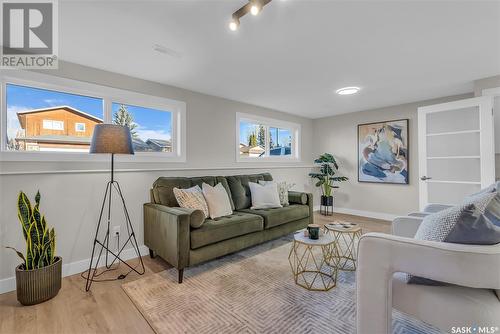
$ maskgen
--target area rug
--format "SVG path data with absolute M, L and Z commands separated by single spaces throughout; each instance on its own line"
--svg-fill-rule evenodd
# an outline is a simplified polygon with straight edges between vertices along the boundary
M 185 270 L 184 283 L 177 284 L 177 271 L 173 268 L 123 285 L 124 290 L 157 334 L 190 333 L 355 333 L 355 272 L 340 272 L 336 288 L 326 292 L 313 292 L 296 285 L 293 279 L 288 259 L 291 237 L 285 237 Z M 410 318 L 394 310 L 393 319 L 393 333 L 440 333 L 437 329 L 417 320 Z

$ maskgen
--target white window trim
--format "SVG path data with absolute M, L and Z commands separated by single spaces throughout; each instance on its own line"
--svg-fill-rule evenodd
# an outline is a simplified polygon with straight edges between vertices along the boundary
M 85 132 L 86 130 L 86 125 L 85 123 L 77 122 L 76 122 L 74 126 L 75 126 L 75 132 Z M 83 125 L 83 130 L 78 130 L 78 125 Z
M 39 73 L 16 70 L 6 70 L 4 74 L 0 75 L 1 90 L 0 99 L 0 143 L 0 160 L 7 161 L 108 161 L 110 156 L 104 154 L 93 154 L 73 152 L 50 152 L 6 151 L 6 134 L 7 127 L 6 85 L 11 84 L 31 87 L 103 99 L 104 123 L 110 123 L 112 119 L 112 103 L 115 102 L 172 112 L 172 146 L 173 152 L 138 152 L 134 155 L 116 155 L 117 160 L 125 162 L 186 162 L 186 102 L 155 96 L 69 79 Z
M 249 114 L 241 113 L 237 112 L 236 115 L 236 137 L 235 146 L 236 162 L 250 162 L 254 163 L 259 162 L 300 162 L 301 160 L 300 154 L 301 150 L 301 126 L 300 124 Z M 265 125 L 267 128 L 274 127 L 285 129 L 290 129 L 292 132 L 292 140 L 291 155 L 285 156 L 271 156 L 267 155 L 258 158 L 252 157 L 244 157 L 240 156 L 240 151 L 239 147 L 240 143 L 240 122 L 243 121 Z M 269 131 L 266 131 L 266 152 L 269 152 L 269 139 L 268 141 Z

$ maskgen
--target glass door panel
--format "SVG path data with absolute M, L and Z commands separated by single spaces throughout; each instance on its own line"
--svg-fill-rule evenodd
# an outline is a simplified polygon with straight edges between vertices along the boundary
M 420 196 L 420 208 L 423 209 L 428 203 L 459 204 L 465 196 L 476 192 L 494 182 L 494 164 L 493 125 L 491 110 L 493 100 L 489 97 L 479 97 L 419 108 L 418 113 L 419 148 Z

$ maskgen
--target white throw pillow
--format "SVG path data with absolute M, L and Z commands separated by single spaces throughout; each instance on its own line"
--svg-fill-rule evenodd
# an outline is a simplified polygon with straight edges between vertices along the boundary
M 289 200 L 288 191 L 296 184 L 290 184 L 286 182 L 278 182 L 277 185 L 278 195 L 279 193 L 280 204 L 283 206 L 288 206 L 289 204 Z M 275 182 L 273 181 L 265 181 L 259 180 L 259 184 L 264 185 L 266 185 Z
M 249 182 L 249 186 L 251 193 L 252 205 L 251 209 L 258 209 L 277 208 L 282 207 L 280 200 L 276 183 L 272 182 L 264 185 L 256 183 Z
M 173 192 L 176 199 L 180 207 L 183 208 L 197 209 L 203 211 L 205 218 L 209 217 L 209 211 L 207 203 L 200 187 L 197 185 L 193 187 L 186 189 L 173 188 Z
M 233 214 L 230 202 L 229 197 L 226 190 L 220 182 L 214 187 L 213 187 L 206 183 L 202 183 L 202 191 L 208 205 L 209 213 L 210 218 L 212 219 L 224 216 L 227 216 Z

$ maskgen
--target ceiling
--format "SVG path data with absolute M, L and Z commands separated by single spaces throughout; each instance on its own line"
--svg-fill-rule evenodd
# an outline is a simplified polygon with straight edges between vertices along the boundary
M 473 91 L 473 80 L 500 74 L 500 1 L 380 1 L 274 0 L 256 17 L 248 15 L 242 18 L 238 32 L 230 32 L 228 25 L 232 12 L 244 4 L 246 0 L 197 1 L 60 1 L 60 59 L 106 70 L 282 111 L 310 118 L 316 118 Z M 363 89 L 357 95 L 339 96 L 333 91 L 344 86 L 359 86 Z M 153 51 L 154 43 L 168 47 L 167 53 Z

